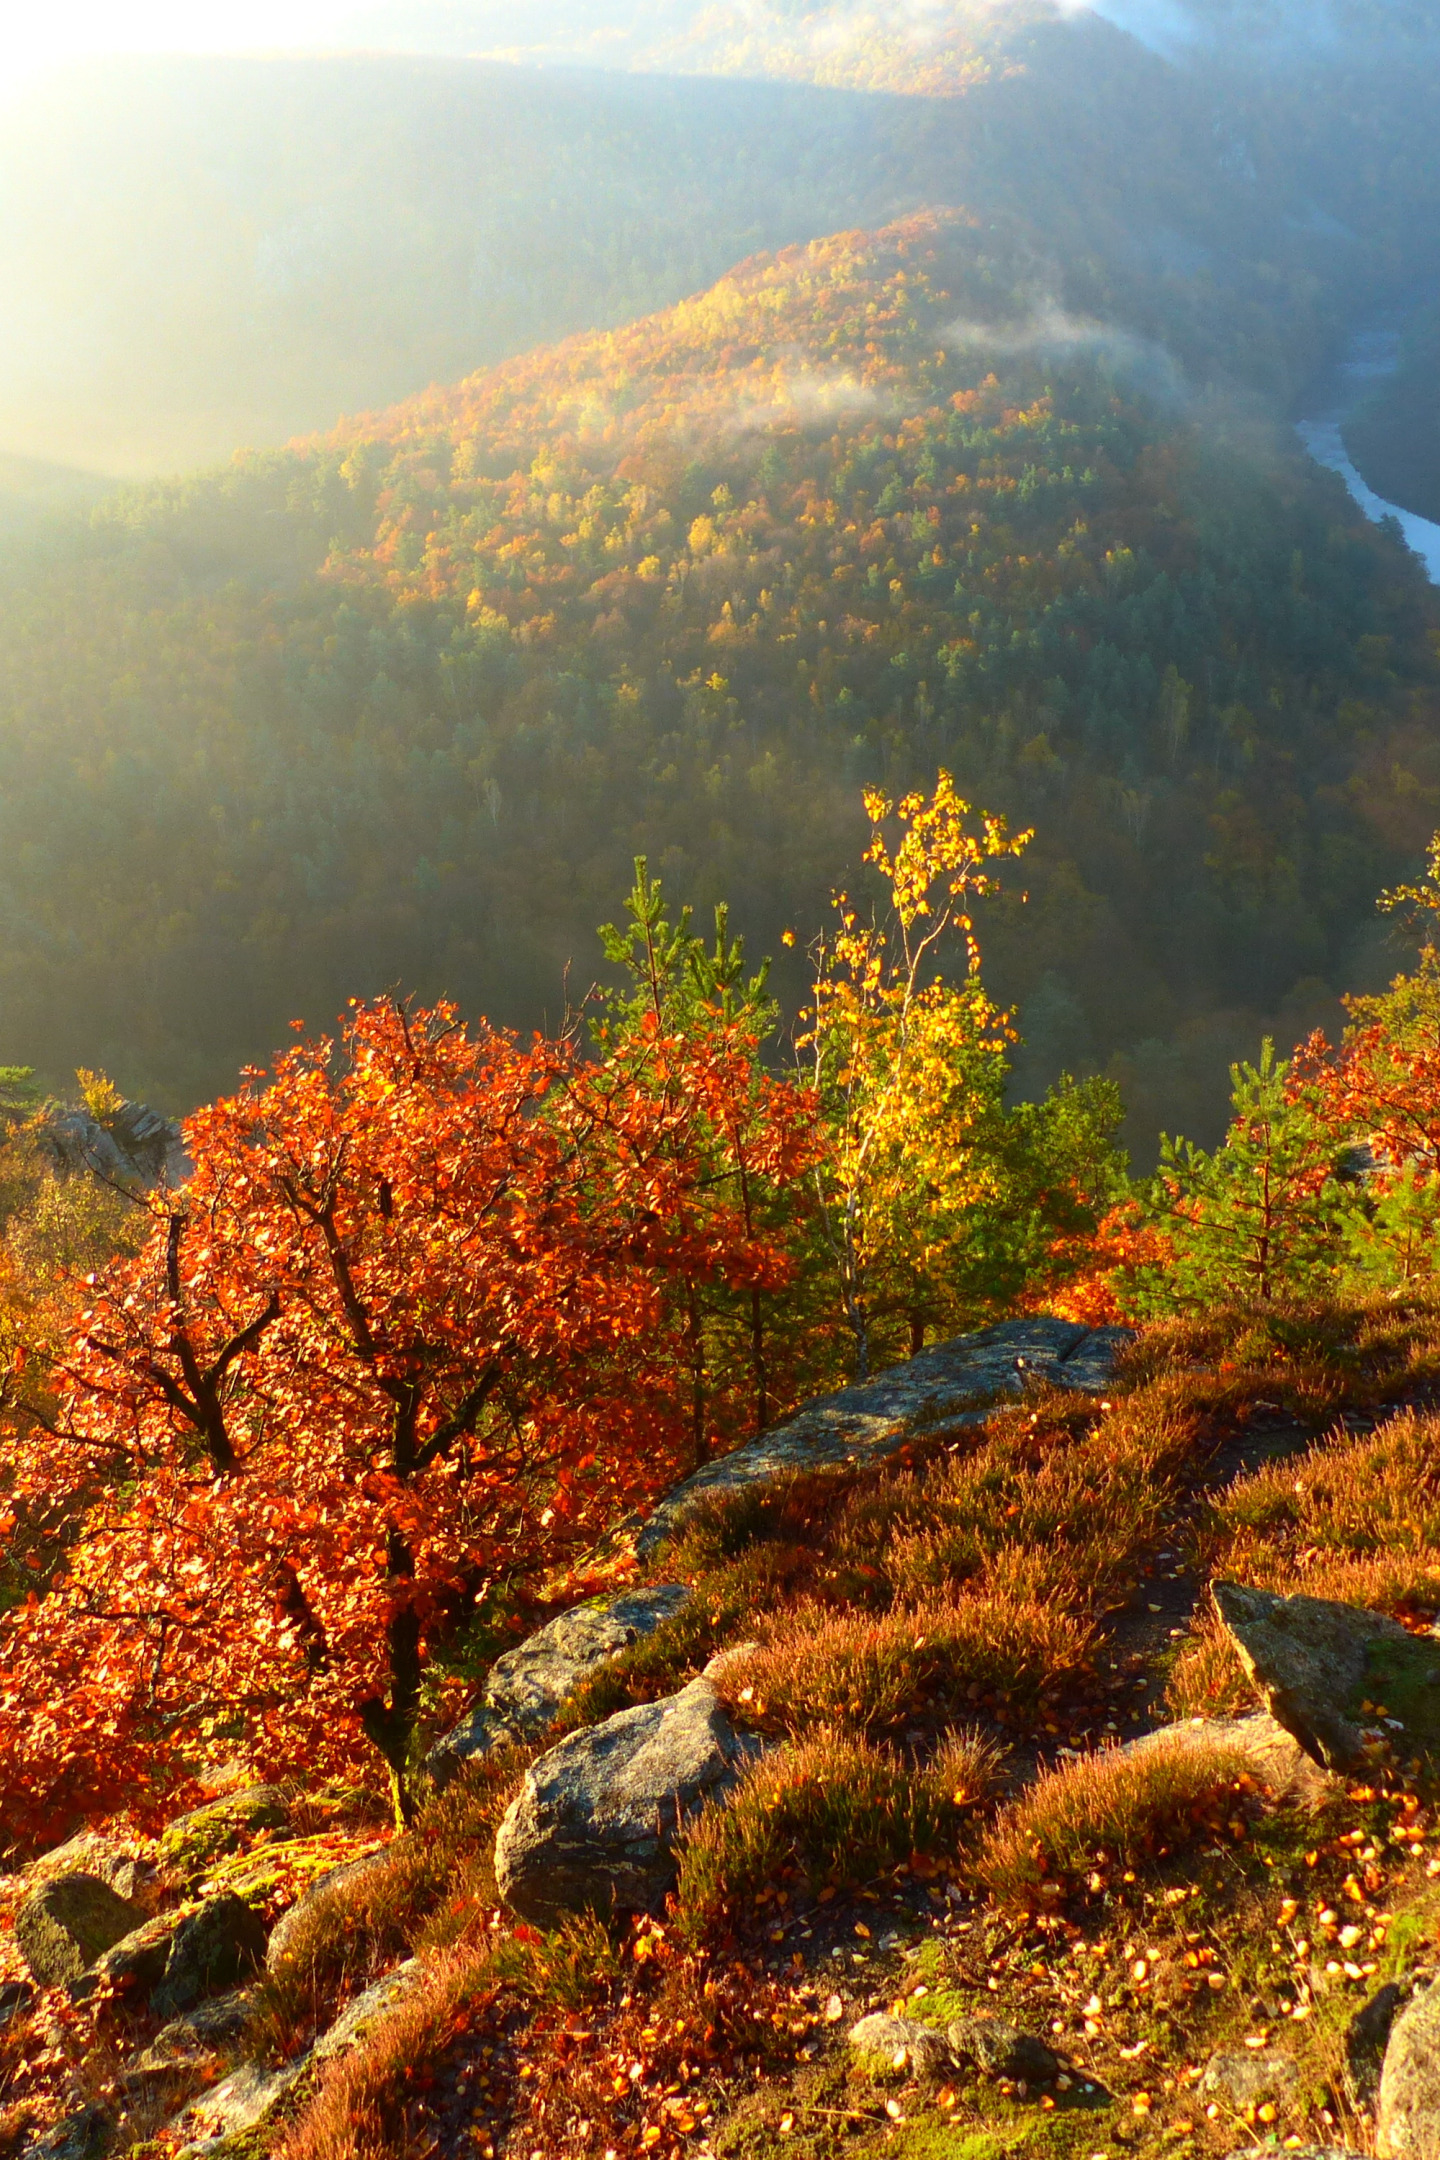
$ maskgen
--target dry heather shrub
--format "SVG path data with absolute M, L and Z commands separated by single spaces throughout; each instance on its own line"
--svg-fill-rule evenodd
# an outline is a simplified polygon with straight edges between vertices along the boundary
M 459 1937 L 476 1908 L 495 1903 L 493 1852 L 495 1830 L 534 1750 L 512 1749 L 465 1768 L 424 1813 L 414 1831 L 393 1841 L 378 1861 L 316 1897 L 303 1914 L 286 1957 L 262 1987 L 256 2037 L 281 2054 L 289 2054 L 298 2040 L 328 2017 L 338 2002 L 414 1950 L 444 1946 Z
M 1440 1420 L 1405 1411 L 1361 1439 L 1337 1438 L 1322 1442 L 1305 1455 L 1238 1481 L 1215 1510 L 1216 1528 L 1227 1541 L 1227 1551 L 1241 1556 L 1252 1546 L 1290 1555 L 1308 1552 L 1357 1558 L 1381 1554 L 1440 1555 Z
M 1165 1701 L 1176 1720 L 1199 1717 L 1218 1718 L 1243 1714 L 1256 1708 L 1255 1687 L 1243 1668 L 1232 1638 L 1211 1609 L 1195 1620 L 1167 1680 Z
M 380 2024 L 359 2048 L 325 2067 L 314 2101 L 272 2149 L 274 2160 L 421 2160 L 435 2151 L 433 2132 L 413 2125 L 407 2104 L 415 2091 L 416 2071 L 446 2048 L 467 2014 L 501 1997 L 573 2011 L 610 1987 L 619 1971 L 615 1950 L 599 1922 L 578 1920 L 536 1942 L 507 1938 L 479 1948 L 454 1947 L 433 1958 L 417 1990 Z
M 892 1610 L 879 1616 L 800 1606 L 773 1621 L 760 1647 L 732 1664 L 720 1685 L 728 1704 L 749 1723 L 795 1735 L 822 1724 L 880 1735 L 920 1721 L 948 1723 L 984 1697 L 1031 1704 L 1049 1687 L 1062 1684 L 1084 1665 L 1093 1640 L 1089 1626 L 1049 1605 L 1003 1596 L 976 1596 Z
M 1210 1740 L 1180 1738 L 1139 1751 L 1115 1749 L 1072 1762 L 1048 1773 L 999 1817 L 980 1858 L 979 1875 L 1000 1902 L 1030 1902 L 1050 1883 L 1065 1884 L 1109 1863 L 1129 1867 L 1177 1848 L 1240 1788 L 1254 1785 L 1245 1751 Z
M 975 1734 L 953 1734 L 923 1768 L 854 1734 L 822 1729 L 761 1759 L 726 1802 L 708 1804 L 685 1835 L 676 1900 L 682 1928 L 696 1939 L 768 1884 L 797 1877 L 807 1890 L 863 1882 L 916 1855 L 953 1854 L 973 1849 L 999 1774 L 999 1754 Z

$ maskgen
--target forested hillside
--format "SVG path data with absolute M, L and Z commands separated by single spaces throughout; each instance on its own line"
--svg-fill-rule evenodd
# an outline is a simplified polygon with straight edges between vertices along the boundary
M 1300 387 L 1349 312 L 1410 273 L 1434 220 L 1432 73 L 1378 46 L 1304 81 L 1291 69 L 1233 68 L 1215 55 L 1171 63 L 1096 15 L 939 8 L 932 21 L 962 56 L 953 82 L 906 34 L 843 86 L 406 58 L 115 61 L 67 70 L 0 110 L 0 185 L 10 213 L 0 234 L 0 451 L 125 474 L 171 471 L 285 439 L 580 329 L 615 326 L 703 287 L 747 254 L 943 204 L 1027 218 L 1032 256 L 1022 274 L 1038 301 L 1066 286 L 1083 307 L 1117 309 L 1128 329 L 1167 340 L 1196 382 L 1241 378 L 1285 399 Z M 761 16 L 778 33 L 828 37 L 824 17 Z
M 1114 1066 L 1129 1083 L 1140 1144 L 1160 1116 L 1201 1128 L 1226 1055 L 1250 1047 L 1263 1018 L 1295 1032 L 1353 972 L 1373 890 L 1423 843 L 1436 803 L 1436 602 L 1415 565 L 1260 421 L 1220 429 L 1165 388 L 1143 347 L 1038 336 L 1025 306 L 1026 237 L 946 212 L 752 261 L 697 300 L 620 332 L 578 339 L 297 448 L 188 485 L 114 497 L 71 549 L 11 573 L 0 630 L 0 842 L 6 927 L 0 983 L 13 1050 L 55 1072 L 98 1061 L 167 1102 L 211 1091 L 298 1013 L 322 1020 L 347 997 L 399 981 L 514 1021 L 558 1013 L 567 960 L 582 988 L 633 852 L 647 850 L 677 897 L 731 897 L 755 945 L 819 924 L 828 886 L 854 867 L 857 782 L 903 785 L 945 762 L 967 790 L 1038 830 L 1025 884 L 990 932 L 996 987 L 1021 1003 L 1032 1082 L 1064 1064 Z

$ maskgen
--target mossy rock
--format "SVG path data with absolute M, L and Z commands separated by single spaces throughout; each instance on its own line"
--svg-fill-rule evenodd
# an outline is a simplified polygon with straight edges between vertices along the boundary
M 192 1878 L 205 1872 L 214 1862 L 238 1850 L 262 1831 L 289 1831 L 290 1823 L 285 1794 L 276 1786 L 259 1785 L 222 1797 L 175 1819 L 167 1827 L 157 1843 L 157 1858 L 166 1867 L 183 1876 Z

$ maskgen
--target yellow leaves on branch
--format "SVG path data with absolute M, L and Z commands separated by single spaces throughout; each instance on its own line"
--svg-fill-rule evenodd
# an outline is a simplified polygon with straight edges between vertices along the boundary
M 978 972 L 979 957 L 968 901 L 994 892 L 997 883 L 982 867 L 987 861 L 1020 855 L 1034 834 L 1030 830 L 1011 836 L 1004 818 L 980 811 L 978 830 L 971 829 L 972 806 L 956 793 L 951 774 L 941 769 L 933 798 L 914 791 L 894 803 L 877 790 L 866 789 L 862 798 L 873 829 L 864 859 L 875 866 L 888 883 L 908 953 L 912 926 L 924 917 L 937 921 L 937 929 L 953 925 L 963 933 L 970 973 Z M 893 816 L 906 828 L 892 857 L 882 828 Z

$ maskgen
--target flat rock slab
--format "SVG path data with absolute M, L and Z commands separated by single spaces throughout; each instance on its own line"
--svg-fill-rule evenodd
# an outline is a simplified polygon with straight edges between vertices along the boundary
M 1361 1765 L 1384 1743 L 1403 1756 L 1440 1761 L 1440 1640 L 1410 1635 L 1397 1621 L 1360 1607 L 1299 1595 L 1289 1597 L 1222 1581 L 1211 1586 L 1215 1606 L 1271 1715 L 1326 1769 L 1342 1774 Z
M 145 1920 L 143 1912 L 95 1876 L 78 1871 L 51 1878 L 25 1899 L 15 1915 L 13 1934 L 33 1978 L 43 1987 L 59 1986 L 76 1980 L 116 1942 Z
M 548 1927 L 574 1912 L 624 1913 L 657 1911 L 676 1876 L 675 1846 L 681 1828 L 708 1798 L 726 1793 L 763 1744 L 733 1728 L 712 1685 L 701 1677 L 673 1697 L 624 1710 L 595 1726 L 571 1734 L 533 1764 L 500 1827 L 494 1851 L 498 1886 L 505 1903 L 527 1922 Z
M 689 1509 L 701 1498 L 792 1473 L 884 1459 L 926 1429 L 939 1424 L 982 1423 L 987 1413 L 983 1404 L 1020 1391 L 1032 1376 L 1087 1393 L 1100 1393 L 1110 1382 L 1117 1358 L 1133 1339 L 1132 1330 L 1111 1327 L 1095 1329 L 1043 1315 L 1003 1323 L 937 1346 L 869 1381 L 814 1400 L 791 1418 L 682 1482 L 660 1501 L 636 1536 L 636 1550 L 643 1558 L 676 1533 Z
M 442 1785 L 463 1761 L 483 1755 L 501 1743 L 540 1732 L 550 1725 L 580 1682 L 680 1611 L 691 1594 L 684 1584 L 671 1584 L 631 1590 L 609 1598 L 596 1598 L 561 1614 L 494 1663 L 478 1706 L 430 1751 L 426 1766 Z
M 1433 2160 L 1440 2147 L 1440 1982 L 1433 1983 L 1417 1996 L 1393 2019 L 1380 2078 L 1375 2150 L 1386 2160 Z

